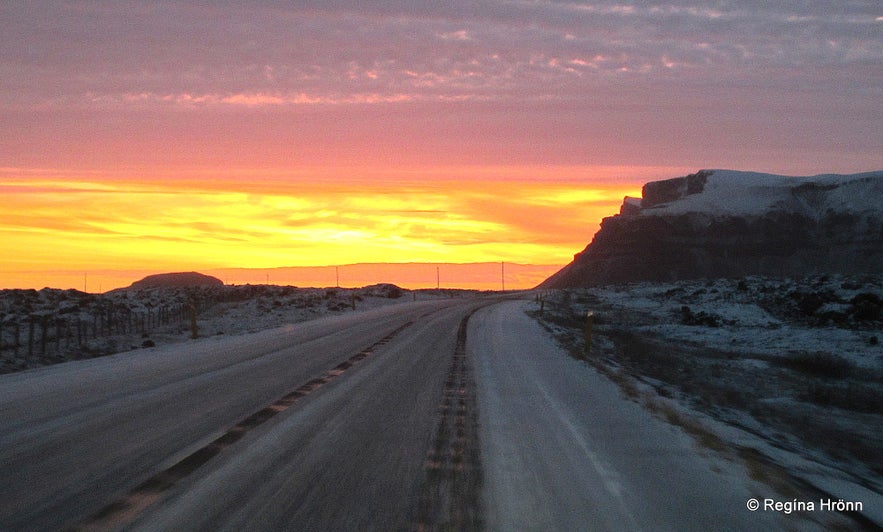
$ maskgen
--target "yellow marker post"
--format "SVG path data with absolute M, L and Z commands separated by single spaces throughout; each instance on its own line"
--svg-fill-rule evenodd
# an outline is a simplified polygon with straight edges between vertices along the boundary
M 590 350 L 594 318 L 594 314 L 593 311 L 588 311 L 586 317 L 585 333 L 585 337 L 584 356 L 588 357 Z

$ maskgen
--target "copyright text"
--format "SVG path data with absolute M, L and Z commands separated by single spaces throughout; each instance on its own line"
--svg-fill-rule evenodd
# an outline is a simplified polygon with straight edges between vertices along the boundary
M 860 501 L 848 501 L 841 499 L 820 499 L 817 501 L 802 501 L 797 499 L 782 501 L 767 498 L 762 500 L 752 498 L 747 501 L 746 505 L 749 511 L 774 511 L 786 514 L 790 514 L 794 512 L 813 512 L 817 511 L 828 512 L 859 512 L 863 511 L 863 503 Z

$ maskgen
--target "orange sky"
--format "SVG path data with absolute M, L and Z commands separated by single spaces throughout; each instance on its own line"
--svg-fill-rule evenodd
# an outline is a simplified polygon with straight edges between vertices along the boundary
M 798 175 L 871 171 L 882 167 L 883 79 L 883 25 L 878 0 L 778 2 L 663 1 L 597 0 L 582 2 L 537 1 L 361 2 L 319 0 L 230 2 L 78 0 L 74 2 L 0 2 L 0 246 L 0 287 L 69 287 L 99 290 L 127 284 L 147 273 L 368 263 L 511 263 L 545 265 L 532 279 L 566 263 L 590 241 L 602 217 L 616 213 L 624 195 L 636 195 L 644 182 L 715 168 Z
M 568 261 L 590 241 L 602 217 L 616 213 L 624 195 L 640 195 L 640 184 L 623 178 L 634 173 L 663 174 L 673 169 L 483 167 L 394 170 L 332 168 L 273 171 L 208 172 L 183 169 L 174 176 L 131 175 L 122 177 L 95 172 L 68 173 L 3 169 L 0 188 L 5 204 L 0 216 L 0 238 L 9 252 L 0 260 L 0 287 L 51 287 L 105 290 L 125 285 L 150 272 L 344 265 L 359 263 L 513 263 L 510 288 L 529 288 Z M 499 274 L 494 269 L 484 287 L 460 268 L 445 276 L 449 288 L 468 282 L 469 287 L 500 288 Z M 226 282 L 266 282 L 260 271 L 227 276 Z M 315 278 L 274 275 L 272 281 L 303 285 Z M 425 279 L 402 279 L 413 287 L 435 286 L 434 274 Z M 514 263 L 542 267 L 514 278 Z M 389 275 L 378 271 L 376 282 L 396 282 Z

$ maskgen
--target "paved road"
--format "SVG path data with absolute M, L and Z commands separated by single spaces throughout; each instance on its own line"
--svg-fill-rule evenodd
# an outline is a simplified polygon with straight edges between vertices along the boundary
M 723 470 L 700 454 L 688 437 L 642 411 L 587 367 L 564 356 L 522 311 L 522 303 L 479 298 L 409 303 L 239 337 L 207 339 L 185 347 L 173 346 L 72 363 L 0 377 L 0 530 L 60 529 L 315 530 L 489 529 L 504 530 L 704 529 L 777 526 L 777 516 L 747 513 L 743 508 L 751 486 L 743 471 Z
M 235 338 L 211 338 L 184 348 L 174 346 L 61 365 L 0 377 L 0 530 L 55 529 L 65 526 L 168 523 L 170 528 L 241 529 L 245 521 L 272 527 L 280 524 L 345 528 L 373 522 L 380 528 L 407 526 L 420 515 L 417 506 L 425 478 L 424 465 L 439 422 L 439 409 L 463 317 L 485 300 L 446 300 L 403 304 Z M 265 407 L 281 401 L 291 406 L 268 419 Z

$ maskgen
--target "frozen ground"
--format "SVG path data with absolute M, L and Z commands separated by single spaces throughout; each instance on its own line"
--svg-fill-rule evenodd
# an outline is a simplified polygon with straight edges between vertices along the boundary
M 619 384 L 625 394 L 673 423 L 683 425 L 711 448 L 729 449 L 747 461 L 757 475 L 786 491 L 802 484 L 837 498 L 878 501 L 871 513 L 878 525 L 882 523 L 883 451 L 883 361 L 881 310 L 883 278 L 827 276 L 800 280 L 778 280 L 755 277 L 738 279 L 651 284 L 645 283 L 540 293 L 531 312 L 578 357 L 583 357 L 586 313 L 594 312 L 594 325 L 588 362 Z
M 789 282 L 757 278 L 535 293 L 538 299 L 489 306 L 474 313 L 464 337 L 476 385 L 487 524 L 493 529 L 564 529 L 595 528 L 646 529 L 807 529 L 883 525 L 881 485 L 881 377 L 880 280 L 832 278 Z M 101 309 L 115 312 L 133 331 L 118 336 L 120 344 L 154 341 L 157 348 L 6 376 L 5 392 L 39 390 L 9 383 L 41 382 L 43 400 L 68 406 L 71 396 L 52 384 L 52 375 L 70 375 L 123 362 L 151 365 L 164 359 L 188 368 L 177 400 L 168 403 L 166 374 L 149 371 L 136 376 L 158 382 L 163 391 L 124 385 L 137 409 L 119 408 L 116 399 L 98 404 L 121 423 L 82 412 L 91 422 L 84 425 L 61 413 L 60 426 L 81 433 L 80 449 L 111 441 L 91 428 L 99 424 L 127 442 L 133 432 L 118 427 L 143 422 L 148 435 L 180 442 L 179 428 L 192 431 L 197 417 L 211 434 L 266 403 L 237 371 L 265 386 L 277 379 L 286 390 L 309 375 L 290 375 L 298 361 L 331 367 L 342 356 L 360 349 L 396 324 L 362 319 L 383 314 L 422 320 L 385 347 L 387 355 L 334 382 L 343 387 L 316 423 L 285 423 L 318 452 L 310 460 L 320 472 L 338 476 L 322 485 L 369 517 L 376 504 L 361 498 L 381 476 L 364 472 L 365 464 L 383 465 L 401 439 L 384 424 L 408 432 L 416 422 L 401 419 L 433 420 L 443 376 L 452 374 L 444 354 L 454 348 L 457 326 L 480 301 L 425 303 L 447 308 L 442 316 L 396 302 L 460 296 L 457 292 L 408 292 L 385 285 L 356 290 L 240 286 L 213 299 L 203 293 L 197 323 L 201 340 L 190 340 L 189 320 L 175 318 L 174 305 L 181 298 L 199 299 L 195 293 L 129 293 L 110 301 L 57 291 L 9 294 L 26 312 L 3 311 L 9 316 L 78 316 L 88 322 Z M 255 497 L 254 485 L 265 486 L 269 474 L 280 482 L 267 490 L 289 502 L 293 483 L 308 491 L 316 488 L 315 476 L 289 473 L 304 471 L 296 460 L 282 468 L 266 460 L 267 475 L 236 466 L 256 480 L 241 485 L 244 497 Z M 865 504 L 861 514 L 751 512 L 745 505 L 753 498 L 783 502 L 831 499 Z M 576 358 L 584 358 L 582 342 L 586 310 L 596 315 L 588 363 L 573 359 L 524 314 L 525 310 L 558 336 Z M 4 446 L 23 468 L 56 468 L 38 456 L 44 448 L 20 439 L 18 447 Z M 188 387 L 199 384 L 209 396 L 233 388 L 251 399 L 221 394 L 240 411 L 212 404 Z M 335 313 L 343 315 L 292 328 L 228 337 Z M 417 435 L 427 441 L 408 448 L 420 469 L 433 423 Z M 315 337 L 310 331 L 343 321 L 359 326 Z M 422 410 L 401 399 L 404 387 L 428 400 Z M 346 459 L 344 469 L 328 469 L 318 455 Z M 140 453 L 151 439 L 138 437 L 121 448 Z M 206 500 L 223 515 L 230 506 L 226 498 L 210 497 Z M 46 342 L 62 356 L 79 342 Z M 53 454 L 75 474 L 84 474 L 76 460 Z M 58 447 L 76 457 L 88 456 L 63 438 Z M 282 523 L 291 517 L 285 503 L 272 505 Z M 377 460 L 364 460 L 366 442 L 376 442 Z M 240 495 L 230 495 L 232 484 L 220 484 L 223 494 L 242 504 Z M 99 392 L 92 376 L 77 387 Z M 19 411 L 9 407 L 13 427 L 21 422 Z M 284 452 L 300 453 L 306 446 L 284 445 Z M 138 331 L 148 317 L 154 325 L 145 335 Z M 427 377 L 428 359 L 435 360 L 435 377 Z M 207 360 L 220 371 L 206 372 L 200 365 Z M 149 394 L 163 409 L 141 402 Z M 32 489 L 11 488 L 11 493 L 32 495 Z M 45 434 L 28 429 L 19 435 L 41 437 Z M 209 423 L 208 414 L 231 417 Z M 90 487 L 76 496 L 95 497 Z M 276 500 L 257 496 L 255 504 Z M 373 404 L 367 417 L 361 407 Z
M 357 289 L 335 288 L 299 288 L 288 286 L 258 285 L 188 288 L 123 289 L 103 294 L 89 294 L 73 290 L 0 290 L 0 374 L 63 362 L 176 343 L 193 341 L 190 317 L 190 304 L 196 309 L 198 337 L 245 334 L 324 316 L 364 310 L 409 301 L 456 297 L 473 291 L 447 290 L 426 290 L 410 291 L 386 283 Z

